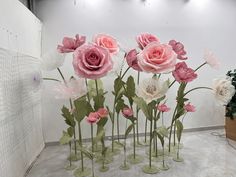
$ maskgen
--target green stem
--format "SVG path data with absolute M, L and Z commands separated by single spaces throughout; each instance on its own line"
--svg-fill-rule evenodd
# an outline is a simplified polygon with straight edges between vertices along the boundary
M 52 78 L 43 78 L 43 80 L 48 80 L 60 82 L 62 81 Z
M 57 69 L 64 82 L 66 85 L 66 81 L 65 78 L 62 73 L 60 69 L 58 67 Z
M 88 87 L 88 82 L 86 78 L 85 77 L 85 81 L 87 92 L 87 96 L 89 103 L 90 101 L 90 97 Z
M 206 62 L 204 62 L 204 63 L 200 65 L 200 66 L 195 69 L 195 73 L 197 71 L 202 67 L 208 63 Z
M 175 114 L 177 110 L 178 105 L 176 105 L 172 118 L 171 126 L 170 127 L 169 140 L 169 147 L 168 148 L 170 154 L 171 146 L 171 141 L 173 126 L 174 122 Z
M 136 116 L 137 120 L 136 121 L 136 126 L 137 138 L 137 142 L 139 145 L 139 118 L 138 120 L 139 116 L 139 110 L 137 104 L 136 107 Z M 140 77 L 140 72 L 138 71 L 137 81 L 137 85 L 139 85 Z
M 70 154 L 69 158 L 70 157 L 69 159 L 70 167 L 72 166 L 71 153 L 71 142 L 69 142 Z
M 122 75 L 121 78 L 122 80 L 123 78 L 128 71 L 131 67 L 128 67 Z
M 163 155 L 163 167 L 165 167 L 165 156 L 164 158 L 165 154 L 164 147 L 164 142 L 162 147 Z
M 145 137 L 144 141 L 146 144 L 147 140 L 147 127 L 148 119 L 146 117 L 145 124 L 145 130 L 144 134 L 145 132 Z
M 178 148 L 177 155 L 177 159 L 179 159 L 179 148 L 180 142 L 178 142 Z
M 136 134 L 135 129 L 135 124 L 133 127 L 133 142 L 134 140 L 133 145 L 133 158 L 136 159 L 136 141 L 135 132 Z
M 78 126 L 79 136 L 79 140 L 81 148 L 83 148 L 82 135 L 81 127 L 80 122 L 78 122 Z M 83 172 L 84 170 L 84 164 L 83 153 L 81 150 L 81 168 Z
M 174 135 L 173 133 L 174 139 L 174 147 L 176 144 L 176 121 L 173 122 L 175 122 L 174 125 Z
M 120 138 L 119 125 L 119 113 L 117 113 L 117 134 L 118 142 L 120 142 Z
M 194 88 L 190 90 L 185 93 L 184 92 L 184 96 L 185 96 L 191 92 L 195 90 L 202 89 L 207 89 L 212 90 L 212 88 L 206 87 L 198 87 Z
M 175 79 L 170 85 L 169 88 L 171 88 L 174 84 L 176 81 Z
M 157 141 L 157 137 L 155 137 L 155 153 L 156 159 L 158 156 L 158 148 Z M 154 130 L 157 129 L 157 120 L 154 120 Z
M 92 153 L 94 153 L 94 144 L 93 141 L 94 143 L 93 138 L 93 126 L 91 123 L 91 137 L 92 149 Z M 94 177 L 94 160 L 92 157 L 92 177 Z
M 151 118 L 150 122 L 151 120 L 150 131 L 150 139 L 149 152 L 149 166 L 151 169 L 152 165 L 152 158 L 151 160 L 152 156 L 152 129 L 153 125 L 153 121 Z

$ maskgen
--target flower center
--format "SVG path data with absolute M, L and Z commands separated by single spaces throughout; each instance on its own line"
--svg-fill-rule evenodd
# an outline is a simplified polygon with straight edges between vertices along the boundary
M 156 86 L 152 85 L 149 85 L 148 87 L 147 85 L 146 92 L 150 94 L 154 94 L 154 93 L 157 89 L 156 90 Z

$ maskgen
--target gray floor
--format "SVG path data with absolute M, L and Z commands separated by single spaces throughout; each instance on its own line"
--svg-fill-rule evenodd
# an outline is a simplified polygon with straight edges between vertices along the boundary
M 119 155 L 114 158 L 114 162 L 110 166 L 110 170 L 105 173 L 100 173 L 97 169 L 100 166 L 96 165 L 96 175 L 96 176 L 101 177 L 147 177 L 153 176 L 170 177 L 236 177 L 236 150 L 231 147 L 228 143 L 224 137 L 214 136 L 211 134 L 216 132 L 221 134 L 225 132 L 222 130 L 212 130 L 208 131 L 189 133 L 184 133 L 183 138 L 184 147 L 181 151 L 182 156 L 184 159 L 184 163 L 179 163 L 173 162 L 169 156 L 168 160 L 169 166 L 171 166 L 170 170 L 166 171 L 162 171 L 155 175 L 147 175 L 142 172 L 140 167 L 147 163 L 147 159 L 141 164 L 132 166 L 129 171 L 120 171 L 119 167 L 123 159 L 123 154 Z M 67 162 L 66 160 L 68 147 L 66 146 L 50 146 L 45 149 L 40 156 L 27 176 L 28 177 L 73 177 L 73 173 L 64 170 L 63 168 Z M 145 153 L 143 148 L 138 150 L 138 153 L 144 155 Z M 236 143 L 232 141 L 229 142 L 236 148 Z M 90 162 L 88 160 L 86 165 L 90 166 Z M 155 165 L 160 166 L 160 163 L 154 163 Z M 75 164 L 79 166 L 79 162 Z

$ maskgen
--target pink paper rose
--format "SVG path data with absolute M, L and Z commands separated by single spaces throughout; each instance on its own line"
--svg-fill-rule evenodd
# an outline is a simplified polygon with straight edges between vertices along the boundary
M 123 107 L 122 113 L 125 118 L 131 118 L 133 115 L 133 110 L 131 108 L 127 107 L 125 107 L 124 109 Z
M 81 77 L 91 79 L 97 79 L 102 77 L 106 75 L 112 68 L 113 64 L 110 54 L 108 50 L 102 47 L 92 44 L 88 44 L 90 45 L 84 45 L 76 49 L 73 56 L 73 66 L 76 74 Z
M 175 52 L 173 51 L 171 46 L 166 44 L 159 44 L 159 42 L 153 42 L 149 44 L 138 54 L 138 63 L 141 69 L 146 72 L 150 73 L 150 72 L 155 74 L 158 73 L 164 73 L 169 72 L 174 70 L 176 62 L 177 57 Z
M 173 40 L 169 41 L 169 46 L 170 44 L 177 55 L 177 58 L 181 60 L 187 60 L 188 58 L 189 57 L 185 57 L 186 53 L 186 51 L 184 49 L 184 45 L 182 43 L 178 42 L 174 41 L 176 40 Z
M 219 69 L 220 67 L 220 63 L 218 59 L 219 58 L 215 58 L 217 57 L 213 54 L 213 52 L 207 49 L 206 49 L 204 53 L 204 59 L 208 65 L 209 65 L 213 68 L 215 69 Z
M 97 35 L 93 38 L 93 42 L 99 46 L 103 47 L 108 49 L 111 54 L 115 54 L 118 53 L 119 49 L 118 43 L 117 43 L 116 39 L 111 36 L 103 34 L 99 34 Z
M 174 77 L 176 80 L 176 81 L 180 82 L 184 82 L 185 83 L 190 82 L 197 78 L 197 75 L 193 69 L 187 67 L 186 63 L 185 62 L 181 62 L 176 64 L 175 69 L 172 73 Z
M 108 116 L 108 110 L 105 108 L 99 108 L 97 112 L 100 118 L 103 118 Z
M 127 64 L 135 70 L 139 71 L 143 71 L 142 70 L 138 64 L 138 62 L 137 57 L 138 53 L 136 49 L 133 49 L 129 51 L 125 58 L 126 58 Z
M 77 48 L 84 44 L 86 40 L 86 37 L 85 36 L 81 36 L 77 34 L 75 37 L 75 40 L 74 38 L 64 37 L 63 40 L 62 45 L 58 45 L 58 47 L 57 48 L 60 53 L 67 53 L 75 51 L 76 49 Z
M 170 111 L 170 108 L 166 106 L 168 105 L 163 104 L 161 104 L 157 106 L 157 109 L 162 112 L 166 112 Z
M 195 112 L 196 111 L 195 106 L 190 104 L 189 102 L 188 104 L 184 105 L 184 109 L 188 112 Z
M 91 112 L 87 118 L 86 119 L 88 123 L 93 124 L 97 122 L 99 118 L 99 116 L 97 112 Z
M 155 36 L 151 34 L 145 33 L 141 34 L 136 37 L 136 40 L 140 48 L 140 49 L 144 49 L 149 43 L 154 42 L 154 41 L 159 43 L 159 39 Z

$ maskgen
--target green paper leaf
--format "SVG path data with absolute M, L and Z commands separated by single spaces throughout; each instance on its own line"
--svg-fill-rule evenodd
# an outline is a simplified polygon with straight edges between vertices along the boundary
M 121 110 L 122 112 L 123 108 L 127 107 L 125 104 L 123 99 L 119 99 L 116 104 L 116 107 L 115 108 L 118 115 L 120 112 Z
M 71 138 L 74 134 L 74 128 L 73 127 L 69 127 L 67 130 L 67 132 Z
M 99 95 L 94 96 L 94 108 L 96 111 L 100 108 L 103 108 L 104 107 L 105 97 L 103 95 L 99 94 Z
M 59 141 L 61 145 L 64 145 L 69 143 L 72 139 L 72 138 L 67 132 L 63 131 L 63 135 L 60 139 Z
M 113 94 L 118 94 L 118 93 L 122 88 L 124 84 L 124 83 L 120 77 L 119 77 L 115 79 L 114 82 L 114 91 L 115 93 Z
M 129 125 L 129 126 L 126 130 L 125 134 L 125 138 L 127 138 L 127 137 L 132 130 L 134 128 L 135 124 L 133 124 Z
M 67 107 L 63 106 L 62 110 L 61 108 L 62 114 L 62 115 L 65 119 L 66 124 L 73 127 L 77 124 L 75 123 L 73 115 L 72 115 Z
M 95 144 L 103 139 L 105 135 L 105 132 L 104 128 L 101 128 L 98 132 L 96 137 L 94 139 L 94 144 Z
M 126 88 L 126 93 L 125 93 L 128 98 L 131 98 L 135 96 L 135 85 L 134 78 L 131 76 L 129 76 L 126 83 L 127 87 Z
M 89 80 L 88 83 L 88 90 L 90 98 L 90 99 L 96 96 L 97 94 L 95 80 Z M 101 79 L 97 79 L 98 87 L 99 94 L 103 95 L 104 90 L 103 85 L 103 83 Z
M 183 130 L 183 125 L 181 121 L 177 120 L 175 124 L 176 124 L 177 132 L 177 138 L 179 142 L 180 142 Z
M 83 147 L 82 148 L 79 144 L 78 149 L 79 150 L 87 157 L 91 160 L 94 158 L 94 154 L 89 151 Z
M 74 101 L 75 109 L 76 107 L 76 112 L 75 117 L 76 115 L 76 120 L 79 122 L 81 122 L 85 117 L 86 116 L 91 112 L 93 112 L 93 110 L 90 104 L 87 102 L 86 97 L 82 97 L 77 99 Z
M 151 115 L 149 111 L 148 105 L 147 104 L 144 100 L 143 98 L 135 96 L 134 98 L 133 96 L 133 101 L 135 102 L 139 109 L 141 109 L 144 114 L 148 120 L 151 120 Z
M 169 135 L 168 130 L 165 126 L 161 126 L 157 128 L 157 132 L 164 137 L 168 138 L 168 133 Z
M 103 129 L 103 128 L 106 124 L 108 120 L 108 118 L 106 117 L 102 118 L 97 122 L 97 128 L 99 132 L 101 129 Z

